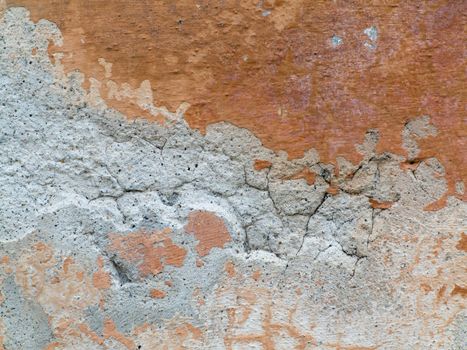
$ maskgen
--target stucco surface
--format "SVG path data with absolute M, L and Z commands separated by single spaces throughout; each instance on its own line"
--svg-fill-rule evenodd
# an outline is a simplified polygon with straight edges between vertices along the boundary
M 266 26 L 246 16 L 251 5 L 231 6 L 225 22 L 248 23 L 252 30 L 269 32 L 271 42 L 283 41 L 283 69 L 271 74 L 271 62 L 262 57 L 258 64 L 268 78 L 261 79 L 248 68 L 237 67 L 239 82 L 228 84 L 222 79 L 233 59 L 217 64 L 218 57 L 199 67 L 175 59 L 175 69 L 191 69 L 185 84 L 171 78 L 169 67 L 155 64 L 161 59 L 172 65 L 170 51 L 215 50 L 222 57 L 230 52 L 221 43 L 248 42 L 242 35 L 228 40 L 197 42 L 189 32 L 183 40 L 174 34 L 153 45 L 138 36 L 131 55 L 123 37 L 107 37 L 96 12 L 123 31 L 143 27 L 131 33 L 164 32 L 164 23 L 177 17 L 168 1 L 141 14 L 146 7 L 107 9 L 112 2 L 90 2 L 87 20 L 78 2 L 44 3 L 42 8 L 24 3 L 31 11 L 0 0 L 0 182 L 0 349 L 401 349 L 463 349 L 467 347 L 466 293 L 467 207 L 465 203 L 465 106 L 464 47 L 453 43 L 444 51 L 423 34 L 443 35 L 443 41 L 462 33 L 464 3 L 458 0 L 437 5 L 421 4 L 423 15 L 445 19 L 408 25 L 402 14 L 417 6 L 409 1 L 367 23 L 357 17 L 330 29 L 333 16 L 328 3 L 276 2 L 288 10 L 275 14 L 266 1 L 259 15 L 269 21 Z M 305 94 L 306 62 L 300 60 L 322 45 L 328 46 L 319 61 L 338 66 L 314 98 L 303 105 L 294 100 Z M 376 111 L 348 108 L 350 119 L 337 120 L 338 114 L 367 94 Z M 344 80 L 363 71 L 361 82 L 344 102 L 333 93 L 345 92 Z M 399 55 L 400 84 L 384 83 L 396 70 L 383 52 Z M 294 13 L 311 13 L 320 25 L 294 24 L 288 15 Z M 271 118 L 267 113 L 291 102 L 298 113 Z M 414 61 L 431 67 L 429 77 L 421 78 L 423 72 L 404 73 Z M 384 38 L 385 29 L 393 22 L 405 28 L 401 37 Z M 409 58 L 423 42 L 434 61 Z M 308 27 L 312 33 L 302 51 L 291 34 L 305 35 Z M 322 114 L 309 112 L 343 102 L 337 111 Z M 348 4 L 339 16 L 359 11 L 357 4 Z M 77 45 L 79 25 L 84 31 L 84 48 Z M 247 55 L 268 55 L 261 44 Z M 330 67 L 307 67 L 327 75 Z M 419 39 L 409 42 L 408 26 Z M 342 53 L 335 52 L 349 41 L 353 44 Z M 357 23 L 363 38 L 353 37 Z M 268 85 L 281 93 L 265 94 Z M 396 51 L 395 43 L 411 49 Z M 382 75 L 373 83 L 374 69 Z M 286 90 L 289 83 L 301 88 Z M 141 22 L 133 22 L 135 10 Z M 74 14 L 76 23 L 65 20 Z M 435 28 L 418 28 L 429 23 Z M 110 19 L 121 14 L 120 22 Z
M 420 1 L 416 0 L 381 0 L 365 2 L 334 0 L 227 0 L 223 1 L 187 0 L 168 1 L 164 0 L 63 1 L 51 0 L 6 0 L 5 4 L 28 6 L 34 21 L 44 18 L 55 22 L 63 32 L 64 42 L 59 48 L 51 44 L 50 53 L 61 53 L 66 72 L 78 69 L 87 76 L 82 86 L 90 87 L 92 77 L 100 82 L 98 89 L 108 104 L 130 117 L 143 116 L 151 120 L 154 116 L 127 90 L 144 87 L 145 93 L 151 92 L 155 104 L 174 110 L 184 103 L 191 104 L 184 116 L 191 127 L 205 131 L 207 125 L 221 121 L 227 121 L 250 130 L 271 150 L 286 150 L 291 158 L 300 157 L 312 147 L 318 151 L 322 161 L 331 162 L 342 156 L 354 162 L 361 162 L 361 155 L 354 148 L 356 142 L 361 143 L 368 128 L 378 128 L 380 132 L 378 150 L 403 154 L 401 135 L 406 121 L 416 116 L 429 115 L 437 131 L 437 137 L 425 139 L 419 158 L 437 157 L 445 166 L 448 183 L 447 194 L 432 207 L 443 207 L 447 195 L 467 196 L 455 193 L 456 182 L 467 179 L 467 135 L 465 129 L 465 64 L 466 48 L 463 40 L 467 5 L 463 0 Z

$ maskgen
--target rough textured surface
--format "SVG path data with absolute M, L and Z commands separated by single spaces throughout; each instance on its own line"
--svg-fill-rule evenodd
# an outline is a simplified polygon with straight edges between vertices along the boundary
M 45 18 L 58 24 L 64 35 L 63 46 L 53 47 L 50 53 L 59 52 L 66 71 L 81 70 L 86 76 L 84 86 L 89 87 L 94 83 L 107 103 L 130 117 L 141 115 L 149 119 L 155 118 L 131 90 L 153 97 L 156 103 L 175 111 L 183 102 L 192 105 L 184 115 L 191 126 L 203 130 L 213 122 L 228 121 L 253 131 L 269 149 L 287 151 L 290 157 L 300 157 L 310 148 L 317 149 L 323 162 L 330 162 L 341 156 L 354 162 L 361 162 L 361 155 L 354 148 L 356 142 L 361 142 L 367 129 L 377 128 L 381 135 L 377 150 L 403 154 L 401 134 L 407 119 L 428 114 L 437 130 L 437 137 L 427 139 L 418 158 L 436 157 L 446 166 L 448 185 L 447 194 L 467 198 L 465 194 L 455 193 L 456 182 L 467 179 L 467 137 L 465 124 L 466 48 L 461 38 L 466 19 L 467 3 L 462 0 L 410 1 L 404 0 L 373 1 L 365 4 L 354 1 L 304 0 L 228 0 L 224 1 L 188 0 L 103 1 L 7 0 L 7 5 L 24 5 L 30 8 L 34 21 Z M 434 206 L 444 206 L 446 196 Z
M 268 58 L 257 59 L 267 78 L 261 80 L 248 68 L 238 68 L 239 82 L 225 84 L 226 65 L 235 70 L 228 49 L 208 35 L 199 43 L 187 32 L 185 41 L 169 35 L 153 47 L 142 37 L 128 61 L 115 52 L 108 57 L 84 24 L 86 48 L 83 52 L 67 16 L 75 15 L 79 25 L 99 13 L 109 21 L 119 11 L 127 18 L 112 23 L 124 33 L 140 10 L 148 10 L 139 19 L 144 30 L 164 33 L 166 20 L 174 20 L 177 6 L 162 1 L 154 20 L 152 7 L 107 8 L 116 2 L 67 2 L 57 7 L 30 5 L 36 23 L 25 8 L 10 8 L 1 13 L 0 26 L 0 342 L 4 349 L 463 349 L 467 347 L 465 302 L 467 206 L 464 201 L 465 150 L 463 146 L 465 94 L 462 63 L 463 45 L 452 45 L 452 60 L 443 56 L 438 46 L 426 48 L 434 62 L 419 59 L 421 72 L 401 73 L 400 90 L 392 90 L 390 82 L 381 85 L 371 103 L 378 112 L 370 113 L 356 96 L 340 101 L 349 74 L 364 72 L 362 82 L 351 90 L 360 97 L 371 93 L 372 69 L 389 82 L 395 68 L 418 52 L 414 43 L 431 45 L 429 34 L 454 37 L 460 33 L 464 3 L 421 4 L 424 21 L 411 26 L 397 16 L 417 5 L 370 7 L 382 13 L 374 27 L 355 17 L 329 31 L 333 17 L 327 2 L 317 2 L 316 7 L 299 2 L 274 2 L 285 11 L 276 13 L 269 2 L 260 2 L 267 26 L 245 16 L 251 3 L 229 4 L 225 22 L 237 21 L 270 33 L 272 43 L 283 41 L 283 70 L 274 75 Z M 159 72 L 171 72 L 164 64 L 150 75 L 146 50 L 166 49 L 154 58 L 171 64 L 169 52 L 191 48 L 217 51 L 219 56 L 190 72 L 206 77 L 181 83 Z M 337 73 L 318 67 L 332 76 L 303 107 L 296 100 L 302 97 L 306 50 L 325 44 L 316 33 L 330 39 L 323 62 L 338 64 Z M 94 21 L 93 35 L 129 54 L 121 39 L 107 38 L 101 20 Z M 384 39 L 384 29 L 392 23 L 413 28 L 402 37 Z M 350 119 L 335 120 L 338 114 L 327 112 L 326 105 L 344 103 L 335 111 L 345 111 L 350 100 L 356 107 L 348 109 Z M 344 36 L 340 31 L 351 30 L 357 22 L 368 44 L 357 47 L 358 38 Z M 285 103 L 296 114 L 280 115 L 281 122 L 267 116 Z M 317 24 L 295 23 L 295 13 L 312 13 Z M 199 3 L 202 8 L 221 16 L 220 6 Z M 148 114 L 135 120 L 131 101 Z M 395 53 L 397 60 L 373 53 L 381 48 Z M 319 24 L 323 28 L 307 39 L 307 29 Z M 89 6 L 89 18 L 83 19 L 79 3 Z M 267 55 L 267 50 L 259 44 L 250 54 Z M 248 40 L 236 37 L 226 24 L 226 33 L 243 45 Z M 350 43 L 340 60 L 332 53 Z M 433 68 L 428 78 L 423 78 L 424 63 Z M 311 107 L 322 111 L 310 119 L 306 119 Z M 391 39 L 408 50 L 390 49 Z M 176 69 L 188 69 L 189 65 L 175 60 Z M 189 126 L 207 125 L 204 134 Z M 428 22 L 429 15 L 448 19 Z M 302 48 L 293 33 L 307 42 Z M 264 93 L 268 86 L 282 93 Z M 373 63 L 363 66 L 362 55 Z M 50 54 L 61 47 L 66 54 Z M 350 3 L 342 9 L 359 9 Z M 441 27 L 417 29 L 428 24 Z M 421 37 L 410 42 L 408 34 Z M 202 16 L 200 22 L 215 25 Z M 360 114 L 363 123 L 353 123 Z

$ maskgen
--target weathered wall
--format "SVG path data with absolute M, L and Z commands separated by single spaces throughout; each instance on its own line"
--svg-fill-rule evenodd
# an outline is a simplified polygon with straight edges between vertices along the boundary
M 466 347 L 466 193 L 465 47 L 461 39 L 466 7 L 464 1 L 346 3 L 337 1 L 47 1 L 0 1 L 0 249 L 0 348 L 13 349 L 462 349 Z

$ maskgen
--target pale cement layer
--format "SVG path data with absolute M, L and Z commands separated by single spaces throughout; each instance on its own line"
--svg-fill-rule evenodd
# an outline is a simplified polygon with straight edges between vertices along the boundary
M 1 266 L 0 331 L 5 349 L 42 349 L 53 343 L 56 349 L 146 349 L 175 348 L 181 344 L 190 349 L 329 349 L 359 347 L 363 349 L 465 349 L 466 328 L 463 293 L 456 293 L 456 286 L 465 288 L 465 253 L 456 246 L 466 228 L 467 205 L 452 198 L 445 209 L 426 213 L 423 208 L 443 195 L 446 187 L 442 165 L 435 159 L 424 160 L 414 171 L 401 169 L 402 156 L 374 153 L 378 132 L 370 129 L 365 143 L 357 148 L 366 157 L 358 166 L 341 161 L 337 178 L 333 166 L 320 163 L 318 154 L 312 150 L 302 159 L 288 161 L 286 154 L 274 154 L 247 130 L 223 123 L 210 126 L 205 137 L 187 127 L 183 120 L 184 105 L 175 114 L 146 102 L 147 109 L 166 118 L 165 126 L 140 121 L 128 122 L 122 115 L 106 107 L 95 89 L 83 92 L 80 73 L 64 75 L 58 57 L 53 65 L 47 54 L 48 40 L 61 41 L 59 30 L 46 20 L 33 25 L 24 9 L 9 9 L 0 23 L 0 242 L 0 257 L 9 256 Z M 127 235 L 142 230 L 159 231 L 170 227 L 172 241 L 187 252 L 182 267 L 167 265 L 156 275 L 142 275 L 135 262 L 126 260 L 111 250 L 111 234 Z M 189 213 L 200 210 L 214 213 L 224 221 L 232 239 L 222 248 L 214 248 L 205 256 L 198 256 L 196 239 L 184 230 Z M 414 118 L 402 135 L 410 157 L 417 156 L 416 137 L 435 134 L 427 117 Z M 93 276 L 102 269 L 110 276 L 110 286 L 100 289 Z M 314 185 L 293 177 L 305 168 L 316 174 Z M 256 159 L 272 162 L 272 167 L 255 171 L 254 164 Z M 369 199 L 390 204 L 387 210 L 372 206 Z M 162 298 L 150 297 L 153 289 L 165 291 Z M 328 194 L 330 186 L 340 188 L 339 194 Z

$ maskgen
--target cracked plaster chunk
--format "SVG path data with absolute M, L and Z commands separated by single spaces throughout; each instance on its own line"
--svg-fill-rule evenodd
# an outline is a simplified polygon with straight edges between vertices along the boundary
M 317 208 L 325 193 L 327 186 L 324 181 L 311 186 L 304 180 L 288 180 L 284 181 L 270 181 L 269 188 L 271 198 L 278 210 L 286 215 L 294 215 L 299 214 L 303 215 L 310 214 Z
M 323 251 L 319 255 L 316 259 L 317 260 L 322 262 L 326 265 L 331 265 L 336 268 L 343 268 L 347 270 L 349 274 L 353 274 L 353 267 L 357 261 L 357 257 L 353 256 L 349 256 L 349 255 L 342 251 L 341 247 L 332 245 Z
M 275 242 L 281 235 L 284 229 L 284 224 L 279 218 L 272 214 L 268 213 L 254 219 L 256 220 L 246 227 L 246 236 L 248 240 L 248 247 L 252 250 L 262 250 L 280 252 Z
M 367 243 L 371 230 L 373 220 L 371 207 L 369 205 L 367 197 L 363 196 L 354 196 L 343 194 L 342 195 L 328 198 L 314 215 L 309 219 L 304 244 L 306 250 L 308 245 L 311 245 L 310 249 L 317 254 L 316 250 L 321 251 L 326 247 L 332 245 L 340 245 L 345 254 L 359 257 L 367 255 Z M 316 242 L 319 244 L 315 247 Z M 308 237 L 312 237 L 309 241 Z
M 143 191 L 156 183 L 161 181 L 160 176 L 162 165 L 162 158 L 158 149 L 150 146 L 145 146 L 143 142 L 139 142 L 135 139 L 133 142 L 117 143 L 113 143 L 106 148 L 104 160 L 110 176 L 115 179 L 122 191 Z

